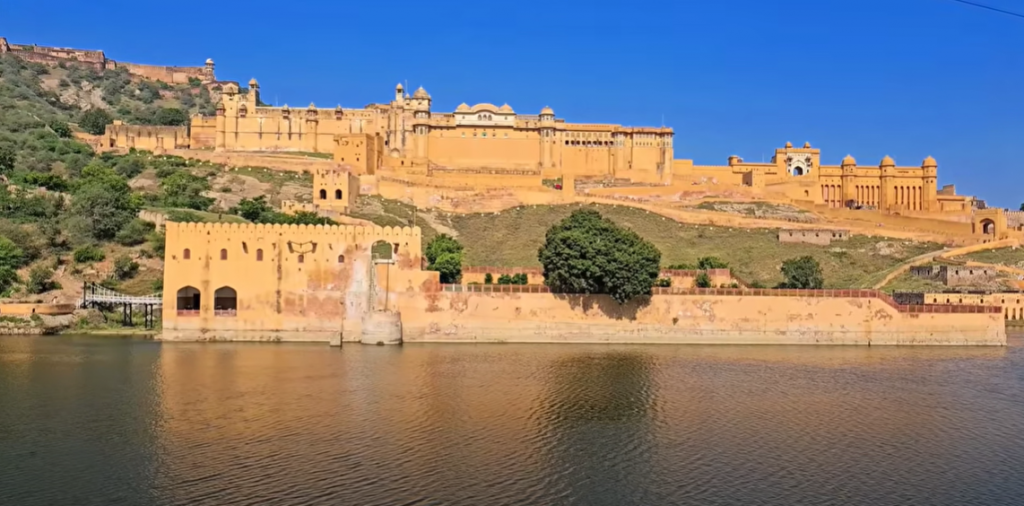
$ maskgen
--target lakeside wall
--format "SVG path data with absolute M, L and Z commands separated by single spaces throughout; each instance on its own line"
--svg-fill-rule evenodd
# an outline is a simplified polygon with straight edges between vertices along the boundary
M 1006 333 L 1000 308 L 956 306 L 901 306 L 874 291 L 775 291 L 781 295 L 765 295 L 769 290 L 657 290 L 647 305 L 615 303 L 609 296 L 572 296 L 541 293 L 446 291 L 433 294 L 399 293 L 404 342 L 530 342 L 609 343 L 897 345 L 1006 345 Z

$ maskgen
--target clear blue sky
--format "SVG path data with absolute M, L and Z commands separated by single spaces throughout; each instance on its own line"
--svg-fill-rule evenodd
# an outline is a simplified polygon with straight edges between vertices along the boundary
M 52 0 L 45 2 L 0 2 L 0 33 L 13 42 L 103 49 L 114 60 L 159 64 L 198 65 L 211 56 L 217 63 L 217 77 L 245 82 L 252 76 L 260 81 L 265 102 L 355 107 L 388 100 L 397 81 L 424 87 L 434 96 L 434 110 L 449 111 L 462 102 L 509 103 L 517 112 L 534 114 L 547 104 L 568 121 L 653 125 L 665 124 L 674 128 L 676 156 L 705 164 L 723 164 L 731 153 L 756 161 L 787 141 L 821 147 L 825 164 L 836 164 L 848 153 L 862 164 L 876 165 L 888 153 L 901 165 L 918 165 L 927 154 L 938 158 L 941 184 L 956 183 L 959 193 L 976 195 L 995 205 L 1017 208 L 1024 199 L 1024 133 L 1024 20 L 944 0 L 818 0 L 532 1 L 334 1 L 157 3 L 120 1 Z M 992 6 L 1024 12 L 1021 0 L 976 0 Z

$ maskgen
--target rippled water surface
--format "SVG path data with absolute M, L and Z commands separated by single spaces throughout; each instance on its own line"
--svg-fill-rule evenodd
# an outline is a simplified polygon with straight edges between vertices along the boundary
M 497 345 L 408 345 L 396 348 L 351 346 L 242 344 L 175 344 L 103 338 L 0 337 L 0 505 L 450 505 L 555 504 L 578 505 L 911 505 L 1024 505 L 1024 342 L 1014 337 L 1009 348 L 911 348 Z

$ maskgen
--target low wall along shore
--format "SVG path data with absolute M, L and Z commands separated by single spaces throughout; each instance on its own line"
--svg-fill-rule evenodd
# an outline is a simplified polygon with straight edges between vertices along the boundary
M 864 290 L 833 291 L 693 289 L 657 289 L 648 302 L 620 305 L 607 296 L 577 296 L 540 293 L 544 287 L 472 287 L 448 286 L 438 294 L 399 293 L 404 342 L 531 342 L 749 344 L 924 345 L 1005 345 L 1006 337 L 1001 308 L 977 306 L 900 306 L 882 293 Z

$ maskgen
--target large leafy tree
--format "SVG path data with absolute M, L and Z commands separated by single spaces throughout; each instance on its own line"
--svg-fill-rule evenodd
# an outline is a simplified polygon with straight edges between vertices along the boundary
M 660 271 L 661 253 L 653 244 L 643 239 L 631 230 L 620 227 L 590 208 L 576 211 L 547 231 L 545 243 L 539 250 L 538 257 L 544 269 L 545 282 L 554 292 L 584 294 L 607 294 L 620 303 L 624 303 L 636 297 L 650 294 Z
M 206 210 L 212 205 L 215 199 L 203 196 L 202 193 L 210 189 L 210 185 L 207 179 L 183 170 L 174 173 L 160 181 L 163 192 L 162 200 L 165 207 L 194 209 L 195 210 Z
M 98 240 L 112 240 L 122 228 L 134 219 L 140 207 L 140 201 L 133 195 L 126 179 L 107 167 L 97 164 L 93 164 L 83 169 L 82 178 L 78 183 L 72 199 L 72 211 L 75 216 L 82 218 L 82 222 L 86 224 L 92 237 Z
M 452 237 L 446 234 L 439 234 L 429 242 L 425 250 L 425 255 L 428 261 L 427 269 L 439 272 L 441 283 L 457 283 L 461 277 L 462 269 L 462 258 L 463 246 Z
M 100 135 L 104 134 L 106 126 L 112 123 L 113 119 L 111 115 L 103 109 L 93 108 L 83 113 L 79 120 L 79 126 L 88 133 L 95 135 Z
M 821 267 L 817 260 L 810 256 L 805 256 L 797 258 L 789 259 L 784 261 L 781 267 L 781 272 L 785 280 L 784 282 L 780 284 L 780 288 L 801 289 L 819 289 L 823 287 L 824 282 Z

